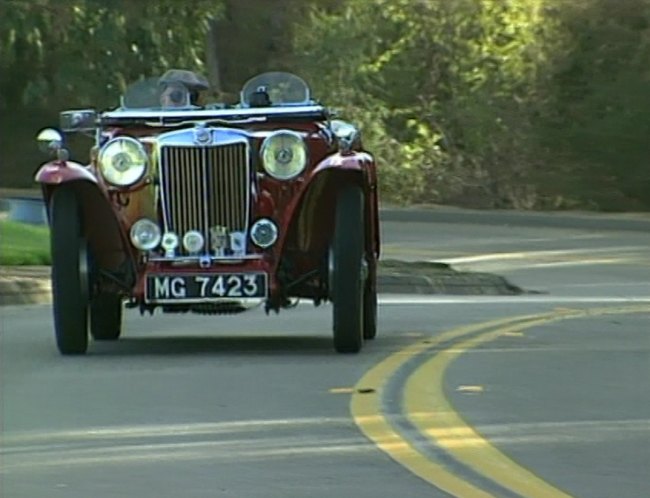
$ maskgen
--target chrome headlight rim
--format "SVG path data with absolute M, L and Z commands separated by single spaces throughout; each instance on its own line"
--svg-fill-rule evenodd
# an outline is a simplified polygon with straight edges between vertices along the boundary
M 112 139 L 102 146 L 98 153 L 97 164 L 102 177 L 107 182 L 113 186 L 124 188 L 132 186 L 140 182 L 146 174 L 148 168 L 149 158 L 144 146 L 140 141 L 132 137 L 126 136 L 120 136 Z M 114 158 L 119 154 L 123 154 L 129 156 L 132 152 L 140 156 L 124 171 L 119 171 L 113 163 Z M 123 147 L 132 147 L 131 151 L 119 151 L 109 156 L 109 152 L 120 145 Z
M 260 157 L 264 171 L 277 180 L 291 180 L 302 174 L 306 168 L 308 163 L 308 149 L 303 136 L 299 133 L 292 130 L 277 130 L 265 138 L 260 149 Z M 277 163 L 271 163 L 271 158 L 267 157 L 269 149 L 275 141 L 282 138 L 282 136 L 288 137 L 299 145 L 299 151 L 302 155 L 302 160 L 298 167 L 291 171 L 285 174 L 278 173 L 278 171 L 273 167 L 277 167 Z
M 262 249 L 267 249 L 273 246 L 277 242 L 279 235 L 279 229 L 276 223 L 269 218 L 260 218 L 254 222 L 250 229 L 250 237 L 253 243 L 258 247 Z M 264 229 L 268 229 L 269 240 L 262 240 L 259 236 L 257 231 L 261 228 Z
M 190 254 L 199 254 L 205 247 L 205 239 L 203 235 L 200 231 L 196 230 L 190 230 L 183 235 L 182 240 L 182 244 L 184 249 Z
M 141 251 L 151 251 L 157 248 L 161 242 L 162 234 L 160 227 L 156 222 L 148 218 L 140 218 L 131 226 L 130 233 L 130 240 L 134 247 Z M 153 237 L 148 243 L 143 243 L 139 237 L 142 232 L 143 228 L 149 228 L 153 233 Z

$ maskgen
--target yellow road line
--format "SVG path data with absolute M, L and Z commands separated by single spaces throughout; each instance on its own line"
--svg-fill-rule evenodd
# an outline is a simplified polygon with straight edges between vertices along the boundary
M 424 480 L 450 494 L 470 498 L 480 498 L 493 496 L 492 495 L 463 480 L 442 466 L 434 462 L 415 448 L 403 437 L 394 430 L 382 412 L 381 401 L 385 383 L 404 363 L 431 347 L 446 341 L 458 338 L 491 327 L 517 322 L 530 317 L 517 317 L 496 320 L 476 325 L 466 326 L 451 330 L 427 341 L 421 341 L 389 356 L 366 373 L 355 386 L 355 391 L 351 398 L 350 409 L 355 422 L 362 432 L 383 451 L 396 461 Z M 359 392 L 364 390 L 366 394 Z
M 502 486 L 524 496 L 533 498 L 558 497 L 568 497 L 569 495 L 538 477 L 527 469 L 521 466 L 494 447 L 463 420 L 444 395 L 443 380 L 445 370 L 453 361 L 468 350 L 489 341 L 536 326 L 560 320 L 581 318 L 591 316 L 649 311 L 649 307 L 628 307 L 605 308 L 557 313 L 550 313 L 546 316 L 492 329 L 478 336 L 453 345 L 453 347 L 438 353 L 416 370 L 409 378 L 405 386 L 404 401 L 404 408 L 412 424 L 438 446 L 443 448 L 457 460 Z
M 504 334 L 513 333 L 534 325 L 560 319 L 603 314 L 649 311 L 647 304 L 623 308 L 606 308 L 591 310 L 560 310 L 550 313 L 510 317 L 452 329 L 429 340 L 420 341 L 389 356 L 368 371 L 355 386 L 350 405 L 351 414 L 360 430 L 383 451 L 396 461 L 429 483 L 452 495 L 470 498 L 493 496 L 460 478 L 443 466 L 432 461 L 408 442 L 406 438 L 396 432 L 382 412 L 381 402 L 384 389 L 388 381 L 402 365 L 431 348 L 447 341 L 461 339 L 465 336 L 483 331 L 490 331 L 480 337 L 489 336 L 484 342 Z M 429 403 L 424 406 L 413 406 L 408 410 L 412 421 L 420 431 L 439 444 L 434 427 L 417 414 L 439 412 L 439 407 L 433 408 Z M 489 446 L 488 442 L 477 434 L 461 419 L 447 402 L 448 410 L 442 410 L 457 417 L 452 426 L 456 435 L 474 433 L 473 440 L 480 449 Z M 458 354 L 473 346 L 471 340 L 452 347 Z M 438 371 L 435 387 L 442 393 L 442 383 L 443 371 Z M 524 469 L 503 455 L 511 469 Z M 495 477 L 483 471 L 483 467 L 475 464 L 474 469 L 490 478 Z M 418 369 L 418 375 L 433 359 Z M 410 398 L 408 402 L 413 403 L 413 394 L 406 393 Z M 422 387 L 411 383 L 411 389 Z M 426 404 L 429 393 L 422 397 Z M 533 496 L 527 491 L 524 496 Z M 463 425 L 457 426 L 458 421 Z
M 365 394 L 367 395 L 354 396 L 351 403 L 355 421 L 367 437 L 392 458 L 418 476 L 437 487 L 456 496 L 471 498 L 491 498 L 491 494 L 487 493 L 458 477 L 442 466 L 430 460 L 416 449 L 404 438 L 392 429 L 385 417 L 381 415 L 380 398 L 377 393 Z

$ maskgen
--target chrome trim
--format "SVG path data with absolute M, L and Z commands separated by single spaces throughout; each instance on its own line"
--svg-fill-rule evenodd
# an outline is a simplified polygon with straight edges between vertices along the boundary
M 302 174 L 306 169 L 310 159 L 309 156 L 309 149 L 305 139 L 304 133 L 300 133 L 289 129 L 281 129 L 277 130 L 274 130 L 264 139 L 260 148 L 260 160 L 266 173 L 275 179 L 284 181 L 293 180 Z M 305 155 L 305 159 L 299 172 L 287 177 L 277 176 L 268 169 L 265 161 L 264 160 L 264 153 L 273 139 L 280 135 L 287 135 L 299 140 L 303 148 Z
M 172 117 L 187 117 L 188 119 L 205 120 L 212 118 L 230 118 L 263 116 L 281 116 L 305 113 L 327 113 L 327 108 L 318 105 L 298 106 L 287 105 L 282 107 L 248 108 L 223 109 L 177 110 L 116 110 L 102 113 L 100 116 L 103 118 L 145 119 L 150 118 L 158 118 L 167 116 Z
M 245 298 L 241 299 L 225 298 L 203 298 L 193 299 L 147 300 L 145 296 L 145 303 L 150 304 L 226 304 L 238 304 L 246 307 L 250 306 L 252 308 L 259 306 L 265 302 L 268 297 L 268 293 L 267 296 L 262 298 Z
M 199 256 L 212 256 L 210 229 L 216 226 L 225 226 L 229 232 L 248 232 L 250 223 L 251 185 L 251 154 L 248 140 L 242 134 L 218 129 L 210 129 L 211 136 L 220 138 L 208 146 L 193 144 L 193 130 L 183 130 L 163 135 L 158 143 L 158 153 L 161 203 L 163 214 L 164 232 L 174 231 L 181 238 L 188 230 L 199 230 L 204 237 L 206 247 Z M 244 254 L 233 254 L 231 259 L 241 259 Z M 188 254 L 178 254 L 182 258 Z
M 265 256 L 261 254 L 245 254 L 247 255 L 221 257 L 209 256 L 210 262 L 221 262 L 234 264 L 241 261 L 248 260 L 262 260 Z M 205 256 L 188 256 L 176 256 L 171 258 L 160 256 L 151 256 L 147 258 L 147 261 L 158 262 L 185 263 L 193 263 L 205 258 Z
M 150 158 L 142 142 L 135 138 L 128 136 L 123 136 L 121 135 L 109 140 L 100 147 L 97 154 L 97 169 L 104 180 L 111 185 L 121 188 L 133 186 L 143 179 L 150 169 Z M 126 183 L 121 183 L 113 182 L 110 180 L 105 172 L 104 162 L 106 150 L 114 144 L 119 142 L 126 142 L 135 145 L 142 156 L 144 163 L 143 168 L 140 174 L 136 179 Z
M 274 245 L 278 241 L 279 230 L 277 226 L 271 219 L 267 218 L 261 218 L 254 222 L 251 227 L 250 232 L 250 237 L 253 243 L 262 249 L 266 249 Z M 267 243 L 261 243 L 258 239 L 256 235 L 256 228 L 261 226 L 269 227 L 272 233 L 272 240 Z
M 331 120 L 331 129 L 337 139 L 340 152 L 350 152 L 361 139 L 361 133 L 359 129 L 350 123 L 340 120 Z

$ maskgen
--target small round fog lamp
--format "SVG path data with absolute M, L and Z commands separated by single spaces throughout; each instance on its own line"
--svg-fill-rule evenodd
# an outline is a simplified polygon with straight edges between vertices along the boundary
M 193 254 L 200 252 L 204 245 L 204 238 L 202 234 L 198 231 L 193 230 L 186 233 L 183 237 L 183 246 L 188 253 Z
M 179 244 L 179 237 L 173 232 L 166 232 L 162 237 L 161 246 L 164 250 L 166 254 L 169 254 L 173 255 L 174 251 L 178 248 Z
M 130 232 L 131 241 L 138 250 L 149 251 L 155 249 L 161 241 L 161 232 L 159 226 L 151 220 L 144 218 L 135 222 L 132 226 Z
M 278 229 L 275 223 L 269 219 L 264 218 L 255 222 L 251 228 L 250 235 L 253 242 L 259 247 L 265 249 L 273 245 L 278 240 Z

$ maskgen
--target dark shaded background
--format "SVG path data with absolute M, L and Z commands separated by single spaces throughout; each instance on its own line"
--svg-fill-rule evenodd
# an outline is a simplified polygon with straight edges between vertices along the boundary
M 484 208 L 642 210 L 650 208 L 650 123 L 650 0 L 539 0 L 376 0 L 160 0 L 153 2 L 118 0 L 0 0 L 0 187 L 33 187 L 33 173 L 41 161 L 33 139 L 39 128 L 57 124 L 59 110 L 89 107 L 100 109 L 115 106 L 126 83 L 173 68 L 189 68 L 208 75 L 214 88 L 210 98 L 233 102 L 246 79 L 263 70 L 292 70 L 310 82 L 319 98 L 362 127 L 365 143 L 380 163 L 382 199 L 398 203 L 442 203 Z M 69 140 L 75 159 L 85 160 L 85 138 Z

